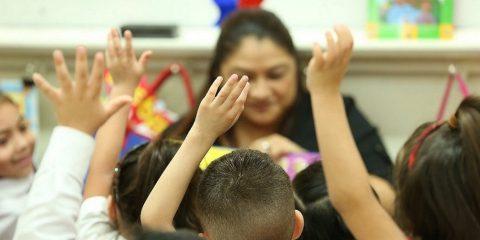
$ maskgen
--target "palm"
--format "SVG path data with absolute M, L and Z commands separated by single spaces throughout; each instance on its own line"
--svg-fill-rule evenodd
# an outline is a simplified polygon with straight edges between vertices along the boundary
M 225 85 L 218 94 L 216 94 L 222 82 L 222 77 L 217 78 L 210 88 L 200 105 L 193 128 L 204 133 L 212 138 L 216 138 L 227 131 L 238 119 L 244 108 L 244 105 L 249 89 L 248 77 L 245 76 L 238 80 L 238 76 L 234 75 L 226 82 Z
M 61 125 L 68 126 L 87 133 L 92 134 L 112 115 L 131 100 L 129 96 L 123 96 L 113 99 L 106 104 L 104 104 L 100 101 L 101 87 L 103 81 L 104 61 L 103 56 L 100 52 L 95 55 L 95 60 L 92 69 L 92 75 L 88 74 L 87 52 L 84 47 L 77 48 L 74 82 L 72 81 L 62 54 L 59 50 L 54 52 L 54 60 L 57 76 L 57 80 L 60 84 L 60 89 L 54 88 L 39 74 L 34 74 L 33 78 L 36 84 L 42 92 L 54 105 L 58 123 Z
M 322 90 L 337 89 L 341 80 L 346 73 L 352 52 L 353 46 L 353 38 L 348 28 L 341 26 L 337 26 L 335 31 L 339 39 L 335 42 L 331 33 L 326 34 L 328 50 L 323 53 L 321 48 L 317 43 L 314 47 L 313 52 L 313 56 L 309 63 L 307 70 L 307 87 L 310 91 L 315 90 Z
M 139 59 L 137 59 L 132 44 L 132 36 L 131 32 L 127 30 L 124 34 L 125 38 L 125 46 L 122 47 L 120 37 L 118 33 L 115 29 L 112 29 L 108 36 L 107 61 L 107 66 L 114 80 L 115 84 L 129 84 L 132 86 L 138 85 L 140 78 L 145 72 L 148 59 L 151 55 L 151 51 L 143 52 Z

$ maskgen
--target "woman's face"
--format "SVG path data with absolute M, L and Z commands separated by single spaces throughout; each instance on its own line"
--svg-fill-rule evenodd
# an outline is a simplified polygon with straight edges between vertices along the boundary
M 20 114 L 18 107 L 9 103 L 0 103 L 0 177 L 11 178 L 19 178 L 27 176 L 33 171 L 32 157 L 35 143 L 35 138 L 29 129 L 26 121 Z
M 226 80 L 231 74 L 248 75 L 251 86 L 243 114 L 241 120 L 247 121 L 258 126 L 268 126 L 279 123 L 286 112 L 292 105 L 295 100 L 298 86 L 296 74 L 297 67 L 294 58 L 285 50 L 268 38 L 264 38 L 260 39 L 254 36 L 248 36 L 242 39 L 237 49 L 221 64 L 220 71 L 221 74 Z

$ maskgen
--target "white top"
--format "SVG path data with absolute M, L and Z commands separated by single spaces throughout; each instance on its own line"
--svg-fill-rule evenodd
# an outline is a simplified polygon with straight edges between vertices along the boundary
M 78 234 L 77 239 L 82 239 L 88 240 L 92 239 L 113 240 L 125 240 L 115 228 L 110 221 L 108 216 L 107 209 L 107 198 L 101 196 L 97 196 L 86 199 L 83 203 L 80 210 L 79 217 L 77 222 L 77 226 Z
M 13 178 L 0 179 L 0 240 L 8 240 L 13 239 L 13 235 L 15 231 L 15 227 L 19 216 L 22 212 L 26 203 L 27 197 L 28 192 L 32 184 L 33 180 L 33 173 L 28 176 L 20 179 L 11 179 Z
M 94 148 L 94 141 L 93 137 L 82 132 L 66 127 L 56 127 L 53 132 L 48 146 L 40 166 L 35 175 L 34 181 L 24 208 L 25 210 L 20 217 L 17 226 L 14 239 L 24 240 L 25 239 L 33 240 L 38 239 L 46 239 L 50 240 L 59 239 L 75 239 L 77 231 L 75 225 L 82 201 L 82 191 L 83 183 Z

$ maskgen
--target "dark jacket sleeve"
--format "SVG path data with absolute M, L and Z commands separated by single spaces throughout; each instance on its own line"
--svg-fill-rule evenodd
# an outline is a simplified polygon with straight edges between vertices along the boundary
M 373 174 L 391 181 L 392 167 L 392 163 L 387 153 L 376 128 L 372 126 L 358 109 L 357 109 L 353 98 L 346 96 L 344 100 L 345 107 L 348 119 L 355 141 L 369 173 Z M 287 137 L 309 151 L 319 151 L 315 131 L 313 116 L 311 108 L 310 97 L 306 94 L 293 111 L 294 117 L 290 130 L 286 133 Z

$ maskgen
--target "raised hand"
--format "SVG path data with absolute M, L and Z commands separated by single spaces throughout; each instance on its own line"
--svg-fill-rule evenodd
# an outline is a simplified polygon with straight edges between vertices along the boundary
M 115 86 L 126 86 L 134 89 L 137 86 L 141 76 L 146 70 L 148 61 L 153 51 L 147 51 L 143 52 L 138 60 L 137 59 L 132 43 L 132 35 L 131 31 L 127 30 L 124 33 L 125 43 L 122 47 L 120 36 L 116 29 L 111 29 L 108 35 L 108 46 L 106 50 L 106 63 L 114 81 Z
M 321 48 L 318 44 L 315 44 L 313 50 L 313 56 L 309 63 L 307 71 L 307 88 L 311 93 L 326 92 L 339 92 L 340 83 L 346 73 L 353 49 L 353 37 L 349 29 L 345 26 L 340 25 L 334 28 L 338 38 L 335 42 L 331 32 L 326 33 L 327 45 L 327 51 L 323 52 Z
M 244 104 L 246 100 L 250 86 L 248 82 L 248 76 L 243 76 L 239 81 L 237 75 L 233 74 L 228 80 L 217 95 L 217 92 L 223 80 L 222 77 L 218 77 L 211 86 L 203 100 L 201 102 L 197 114 L 196 119 L 192 127 L 192 131 L 195 131 L 214 140 L 219 136 L 227 131 L 238 119 L 244 108 Z
M 216 79 L 200 104 L 195 121 L 192 127 L 181 146 L 160 178 L 151 192 L 142 209 L 141 220 L 143 227 L 154 230 L 167 232 L 174 231 L 173 220 L 193 176 L 201 161 L 212 145 L 216 138 L 228 130 L 238 119 L 243 110 L 249 89 L 248 77 L 244 76 L 239 80 L 237 75 L 232 75 L 217 95 L 217 91 L 224 80 L 220 77 Z
M 76 59 L 74 81 L 72 80 L 66 65 L 62 52 L 57 50 L 53 54 L 54 63 L 58 82 L 60 83 L 60 88 L 55 88 L 48 83 L 43 76 L 37 73 L 33 74 L 33 80 L 37 86 L 53 105 L 57 119 L 59 125 L 67 126 L 84 132 L 88 134 L 92 134 L 111 116 L 122 107 L 131 102 L 131 97 L 127 96 L 121 96 L 111 99 L 108 103 L 104 104 L 100 101 L 101 88 L 103 79 L 104 63 L 104 58 L 102 53 L 96 53 L 91 73 L 90 75 L 88 72 L 87 51 L 85 47 L 78 47 L 76 51 Z

